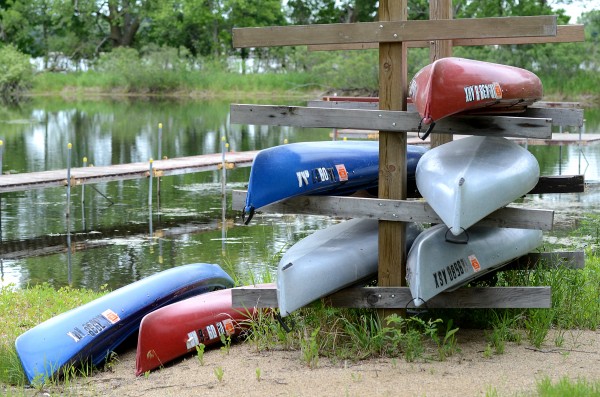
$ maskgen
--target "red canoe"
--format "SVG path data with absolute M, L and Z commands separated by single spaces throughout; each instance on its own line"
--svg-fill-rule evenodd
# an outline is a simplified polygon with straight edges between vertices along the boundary
M 524 111 L 527 106 L 542 98 L 542 84 L 539 78 L 532 72 L 516 67 L 461 58 L 449 57 L 440 59 L 425 67 L 416 74 L 410 84 L 409 95 L 421 117 L 423 124 L 430 124 L 450 115 L 461 113 L 511 113 Z
M 233 337 L 240 334 L 243 330 L 248 328 L 247 320 L 256 314 L 256 308 L 232 308 L 232 300 L 231 289 L 224 289 L 196 296 L 161 308 L 148 314 L 142 319 L 139 330 L 136 358 L 136 375 L 138 376 L 148 371 L 162 366 L 170 361 L 196 351 L 196 347 L 201 343 L 206 346 L 221 343 L 221 335 Z M 262 286 L 269 286 L 274 287 L 274 283 Z

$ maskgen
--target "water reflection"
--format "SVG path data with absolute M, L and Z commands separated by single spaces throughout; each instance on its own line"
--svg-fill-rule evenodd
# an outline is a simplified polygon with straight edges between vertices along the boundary
M 280 256 L 290 245 L 314 231 L 341 221 L 330 217 L 265 214 L 256 216 L 251 225 L 243 226 L 238 212 L 232 211 L 227 199 L 233 189 L 243 189 L 249 177 L 249 169 L 241 168 L 167 177 L 156 179 L 111 182 L 72 188 L 69 201 L 64 187 L 1 194 L 0 200 L 0 269 L 3 285 L 13 283 L 19 286 L 44 282 L 57 286 L 70 285 L 98 289 L 104 285 L 113 289 L 164 269 L 195 262 L 217 263 L 246 280 L 273 274 Z M 147 160 L 161 156 L 174 157 L 222 152 L 225 141 L 233 151 L 254 150 L 289 142 L 330 139 L 328 129 L 306 129 L 229 124 L 229 102 L 111 101 L 87 101 L 75 103 L 46 98 L 34 100 L 17 109 L 0 109 L 1 137 L 5 145 L 3 172 L 21 172 L 67 168 L 67 142 L 73 142 L 72 157 L 73 166 L 80 166 L 87 158 L 87 165 L 102 165 Z M 600 145 L 585 146 L 543 147 L 528 146 L 539 162 L 543 175 L 565 175 L 585 173 L 586 180 L 600 180 Z M 536 208 L 556 209 L 559 223 L 567 225 L 579 212 L 598 212 L 599 190 L 590 188 L 583 194 L 563 194 L 527 196 L 520 205 Z M 600 133 L 600 111 L 586 112 L 587 133 Z M 71 202 L 70 217 L 65 217 L 65 204 Z M 159 123 L 162 123 L 162 139 L 159 141 Z

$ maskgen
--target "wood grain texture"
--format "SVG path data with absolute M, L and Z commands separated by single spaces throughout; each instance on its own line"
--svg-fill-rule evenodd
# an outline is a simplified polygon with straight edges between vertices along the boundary
M 428 301 L 422 308 L 427 309 L 442 308 L 551 308 L 551 287 L 468 287 L 449 292 L 444 292 Z M 334 307 L 353 308 L 388 309 L 401 309 L 414 308 L 410 291 L 408 287 L 355 287 L 345 289 L 324 298 L 326 304 Z M 232 290 L 232 301 L 234 307 L 245 307 L 278 308 L 276 288 L 237 288 Z
M 399 200 L 368 198 L 329 196 L 300 196 L 260 208 L 258 212 L 265 212 L 285 214 L 303 214 L 326 215 L 344 218 L 367 218 L 398 222 L 442 223 L 441 219 L 426 202 L 418 200 Z M 508 227 L 547 230 L 553 229 L 554 211 L 550 210 L 517 208 L 508 206 L 498 210 L 489 215 L 477 224 L 496 227 Z M 245 192 L 233 191 L 233 209 L 238 209 L 244 202 Z
M 421 118 L 418 113 L 396 110 L 351 109 L 270 105 L 232 104 L 230 108 L 230 121 L 235 124 L 243 124 L 293 126 L 315 128 L 348 128 L 390 132 L 404 134 L 408 131 L 417 132 Z M 551 130 L 552 124 L 551 119 L 545 118 L 534 118 L 511 116 L 452 116 L 438 121 L 431 135 L 442 134 L 475 135 L 484 136 L 488 135 L 523 138 L 549 139 L 553 136 Z M 387 137 L 391 144 L 401 147 L 407 137 L 399 138 Z
M 465 39 L 478 39 L 501 38 L 557 36 L 556 16 L 525 16 L 523 17 L 505 17 L 458 19 L 430 21 L 424 20 L 407 21 L 403 20 L 381 20 L 377 22 L 371 22 L 339 24 L 325 24 L 239 28 L 233 28 L 233 48 L 239 48 L 330 44 L 371 43 Z
M 456 39 L 452 40 L 452 47 L 465 46 L 502 45 L 540 44 L 547 43 L 583 42 L 585 40 L 584 25 L 557 25 L 557 36 L 537 36 L 498 38 Z M 378 48 L 377 43 L 351 43 L 349 44 L 329 44 L 309 45 L 307 50 L 314 51 L 356 50 L 365 50 Z M 425 40 L 419 41 L 408 41 L 406 45 L 410 48 L 422 48 L 431 46 L 431 41 Z

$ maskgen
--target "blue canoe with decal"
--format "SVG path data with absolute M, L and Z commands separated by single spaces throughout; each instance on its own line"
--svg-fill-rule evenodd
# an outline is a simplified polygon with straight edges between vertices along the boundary
M 243 217 L 246 224 L 250 221 L 256 210 L 260 208 L 288 198 L 303 195 L 348 195 L 363 189 L 372 189 L 378 187 L 379 143 L 368 141 L 321 141 L 288 144 L 261 150 L 254 159 L 251 170 Z M 420 146 L 408 145 L 407 152 L 407 177 L 408 189 L 417 189 L 414 177 L 417 164 L 420 158 L 428 149 Z
M 138 330 L 142 318 L 147 314 L 161 307 L 193 296 L 212 291 L 232 287 L 234 283 L 230 276 L 217 265 L 200 263 L 181 266 L 163 271 L 123 287 L 93 301 L 52 318 L 25 332 L 16 339 L 15 346 L 26 375 L 30 382 L 42 382 L 59 375 L 64 368 L 72 364 L 84 363 L 101 364 L 118 345 Z

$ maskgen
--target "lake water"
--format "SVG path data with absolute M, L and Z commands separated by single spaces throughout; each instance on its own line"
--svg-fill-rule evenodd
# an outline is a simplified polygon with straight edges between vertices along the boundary
M 67 195 L 66 188 L 52 188 L 0 194 L 0 284 L 20 287 L 46 282 L 56 287 L 67 285 L 97 289 L 103 286 L 114 289 L 167 268 L 195 262 L 217 263 L 247 281 L 253 277 L 261 280 L 273 275 L 281 253 L 294 242 L 316 230 L 340 221 L 328 217 L 267 215 L 257 216 L 249 226 L 242 225 L 239 212 L 231 210 L 231 189 L 244 189 L 249 175 L 249 167 L 227 171 L 225 204 L 221 192 L 221 171 L 164 177 L 160 182 L 160 197 L 153 195 L 152 207 L 148 202 L 149 180 L 110 182 L 73 188 L 71 192 L 70 218 L 65 217 Z M 3 142 L 2 169 L 4 173 L 18 173 L 67 168 L 68 143 L 72 143 L 71 164 L 75 167 L 83 166 L 83 158 L 87 157 L 88 165 L 105 165 L 144 161 L 164 155 L 170 158 L 221 152 L 221 136 L 233 151 L 256 150 L 288 142 L 329 140 L 331 130 L 265 126 L 231 125 L 229 121 L 229 102 L 209 101 L 92 100 L 86 101 L 65 101 L 54 98 L 36 98 L 16 108 L 0 108 L 0 138 Z M 586 146 L 528 146 L 539 162 L 543 175 L 562 175 L 584 174 L 589 184 L 584 194 L 553 194 L 527 196 L 518 205 L 557 210 L 557 223 L 566 229 L 581 213 L 600 213 L 600 144 Z M 586 109 L 586 133 L 600 133 L 600 109 Z M 159 147 L 158 123 L 163 125 L 161 142 Z M 303 104 L 292 101 L 278 104 Z M 66 248 L 69 243 L 72 247 L 70 255 Z

